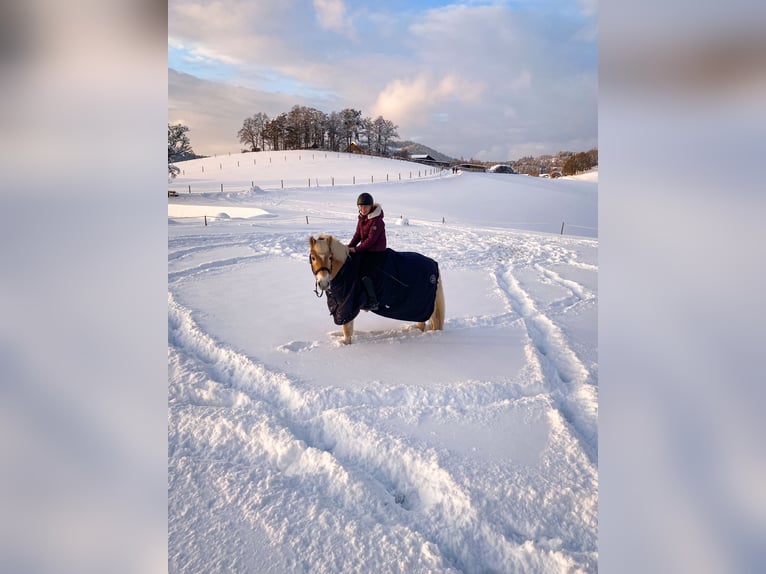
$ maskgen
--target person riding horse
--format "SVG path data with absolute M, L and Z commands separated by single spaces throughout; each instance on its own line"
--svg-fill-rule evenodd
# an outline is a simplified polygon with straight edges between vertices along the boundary
M 372 270 L 381 266 L 385 260 L 387 243 L 386 238 L 384 215 L 381 205 L 375 203 L 371 194 L 364 192 L 357 197 L 357 204 L 359 212 L 356 230 L 348 245 L 350 252 L 363 254 L 359 273 L 368 297 L 368 304 L 365 309 L 373 311 L 377 310 L 379 305 L 370 274 Z

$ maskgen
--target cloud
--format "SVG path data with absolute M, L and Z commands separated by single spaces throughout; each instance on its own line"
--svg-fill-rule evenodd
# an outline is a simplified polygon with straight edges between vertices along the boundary
M 168 72 L 168 123 L 174 124 L 181 123 L 190 128 L 188 135 L 195 153 L 206 155 L 220 154 L 240 151 L 241 147 L 236 134 L 242 126 L 245 119 L 258 112 L 263 112 L 272 118 L 283 112 L 288 112 L 293 105 L 313 105 L 310 100 L 298 97 L 287 97 L 283 94 L 250 89 L 236 86 L 224 86 L 219 82 L 206 80 L 171 69 Z
M 321 27 L 327 29 L 342 33 L 353 33 L 353 25 L 350 19 L 346 17 L 346 6 L 342 0 L 313 0 L 313 3 L 317 19 Z
M 414 126 L 421 125 L 429 120 L 429 113 L 443 102 L 452 99 L 461 102 L 469 103 L 478 99 L 484 90 L 484 85 L 465 82 L 453 74 L 446 74 L 439 78 L 426 74 L 421 74 L 410 81 L 396 79 L 388 84 L 379 94 L 373 107 L 372 116 L 381 115 L 397 123 L 404 123 Z
M 272 117 L 297 105 L 312 106 L 327 113 L 351 107 L 372 118 L 381 115 L 397 124 L 402 139 L 416 139 L 455 157 L 502 153 L 528 146 L 545 146 L 545 153 L 586 150 L 597 145 L 597 57 L 595 0 L 585 0 L 557 8 L 554 3 L 460 4 L 384 2 L 373 7 L 355 0 L 292 0 L 258 3 L 221 0 L 207 4 L 189 0 L 175 0 L 169 7 L 169 67 L 215 83 L 205 87 L 175 81 L 173 103 L 180 115 L 196 123 L 204 120 L 205 129 L 189 124 L 201 148 L 202 132 L 214 131 L 217 122 L 235 135 L 245 117 L 261 111 Z M 184 89 L 195 89 L 194 110 L 183 111 Z M 235 136 L 229 135 L 229 145 L 238 148 Z M 501 161 L 516 158 L 500 156 L 486 159 Z M 236 120 L 216 117 L 225 112 Z

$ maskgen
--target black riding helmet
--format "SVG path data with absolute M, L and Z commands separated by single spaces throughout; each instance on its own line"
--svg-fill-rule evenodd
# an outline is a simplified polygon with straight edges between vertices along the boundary
M 357 201 L 357 206 L 366 205 L 372 206 L 374 202 L 372 195 L 366 192 L 359 194 Z

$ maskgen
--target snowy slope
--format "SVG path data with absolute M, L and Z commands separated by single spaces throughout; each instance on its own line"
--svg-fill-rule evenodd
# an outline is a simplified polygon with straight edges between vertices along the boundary
M 169 412 L 169 566 L 171 572 L 589 572 L 597 571 L 598 413 L 596 181 L 563 181 L 504 175 L 435 173 L 413 180 L 284 189 L 275 180 L 304 177 L 349 179 L 367 161 L 382 173 L 418 164 L 339 154 L 330 170 L 298 163 L 297 152 L 280 152 L 284 171 L 242 172 L 244 158 L 267 158 L 269 154 L 244 154 L 216 171 L 208 167 L 206 185 L 232 191 L 193 191 L 200 175 L 182 175 L 170 187 L 187 193 L 169 200 L 168 305 Z M 356 322 L 357 340 L 344 347 L 323 299 L 317 299 L 307 258 L 308 236 L 327 231 L 347 241 L 355 229 L 355 195 L 370 190 L 386 212 L 389 247 L 402 251 L 418 251 L 438 260 L 445 287 L 447 318 L 444 331 L 422 334 L 410 325 L 363 312 Z M 190 205 L 210 216 L 189 215 Z

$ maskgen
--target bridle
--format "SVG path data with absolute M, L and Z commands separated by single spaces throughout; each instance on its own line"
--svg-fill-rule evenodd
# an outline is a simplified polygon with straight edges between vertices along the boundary
M 324 290 L 318 290 L 318 280 L 316 277 L 319 272 L 323 271 L 327 271 L 328 275 L 332 278 L 333 258 L 332 252 L 330 252 L 328 256 L 329 260 L 329 268 L 326 266 L 322 266 L 315 270 L 314 267 L 314 262 L 311 256 L 318 257 L 313 251 L 309 255 L 309 262 L 315 277 L 315 285 L 314 292 L 317 297 L 321 298 L 324 293 Z

